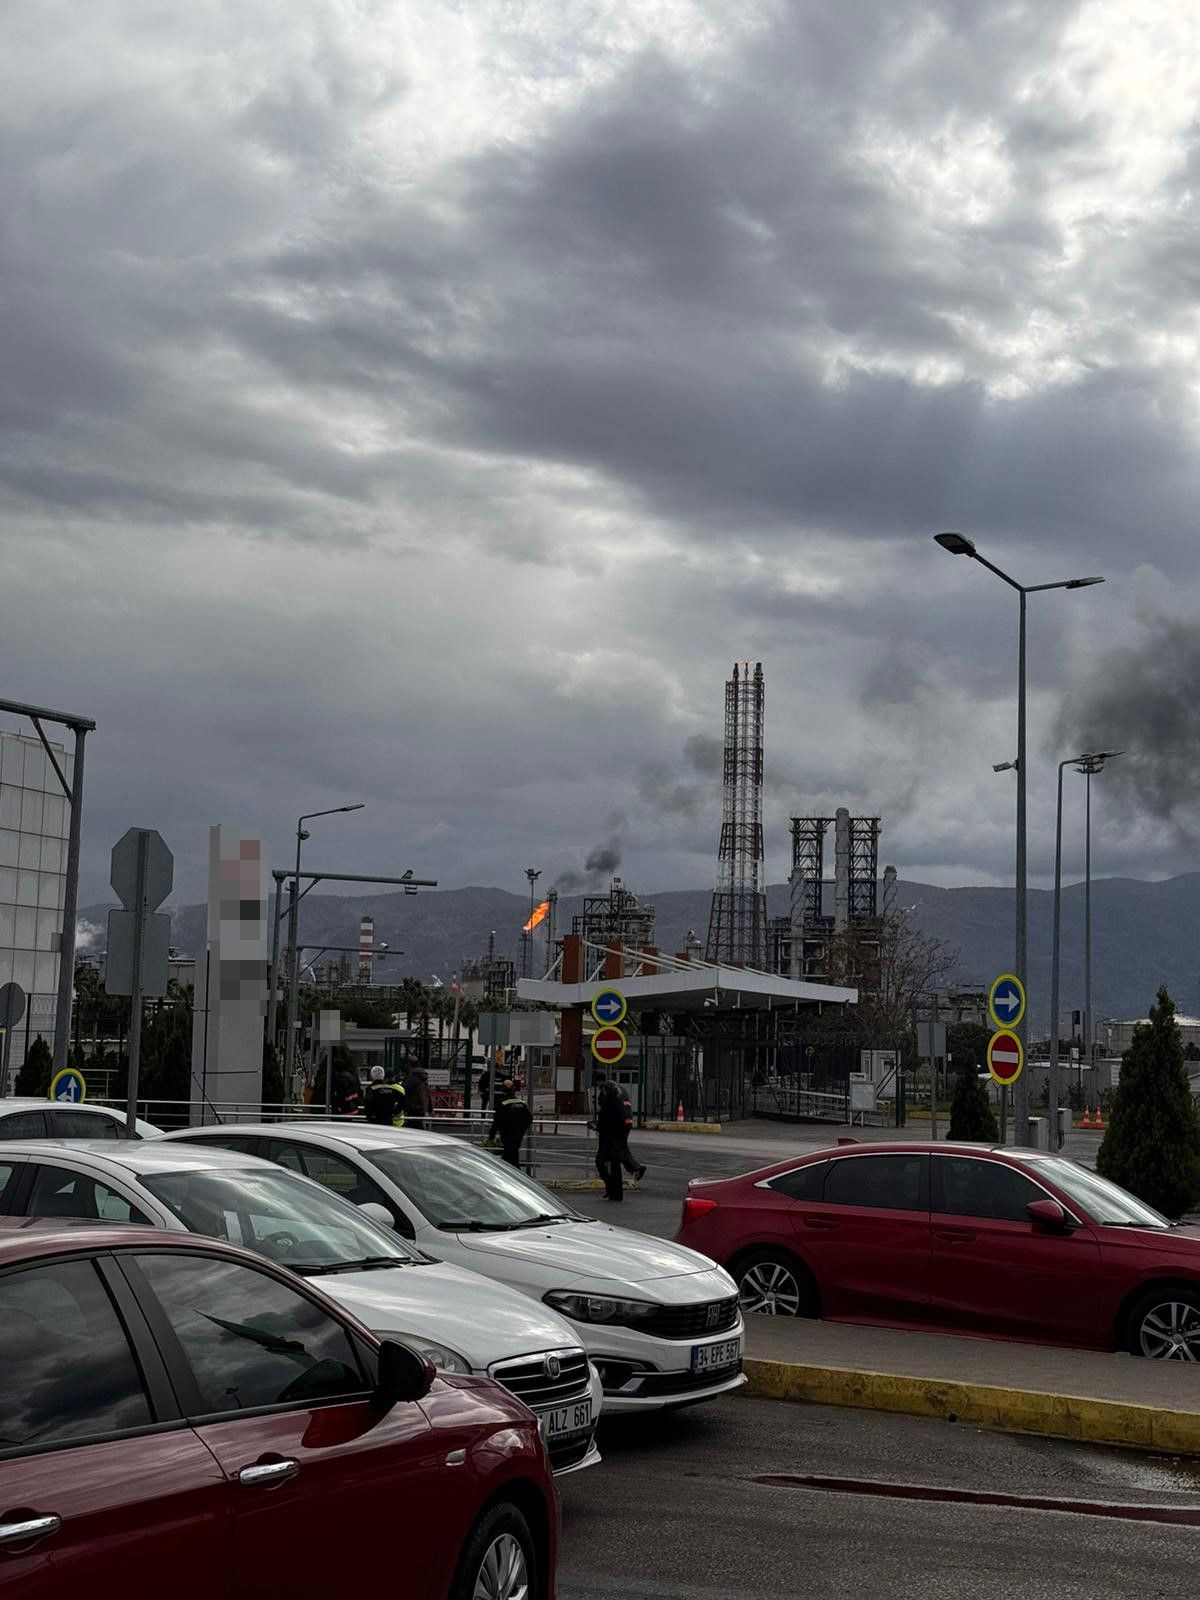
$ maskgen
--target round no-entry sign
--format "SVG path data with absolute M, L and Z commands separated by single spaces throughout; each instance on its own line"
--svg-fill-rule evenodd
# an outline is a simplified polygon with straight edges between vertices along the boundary
M 1022 1070 L 1024 1059 L 1023 1047 L 1018 1036 L 1011 1031 L 1001 1030 L 992 1035 L 987 1048 L 987 1066 L 992 1078 L 1003 1087 L 1015 1082 Z
M 592 1037 L 591 1050 L 594 1058 L 602 1063 L 610 1065 L 619 1062 L 627 1051 L 627 1036 L 617 1027 L 609 1026 L 600 1028 Z

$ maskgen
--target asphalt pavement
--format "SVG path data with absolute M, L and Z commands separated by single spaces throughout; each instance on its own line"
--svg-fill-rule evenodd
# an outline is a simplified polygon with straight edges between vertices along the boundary
M 608 1424 L 602 1432 L 603 1465 L 563 1481 L 564 1530 L 559 1583 L 560 1600 L 773 1600 L 777 1596 L 843 1597 L 861 1592 L 879 1600 L 920 1595 L 922 1600 L 1120 1600 L 1194 1595 L 1200 1562 L 1200 1471 L 1107 1449 L 984 1433 L 945 1423 L 737 1397 L 673 1416 Z M 1070 1510 L 976 1503 L 972 1497 L 998 1494 L 1073 1506 Z M 1162 1519 L 1193 1517 L 1194 1527 Z M 939 1490 L 969 1497 L 947 1502 Z

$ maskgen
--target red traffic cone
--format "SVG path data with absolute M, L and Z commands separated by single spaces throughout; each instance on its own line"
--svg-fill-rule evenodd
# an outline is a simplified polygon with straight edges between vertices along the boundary
M 1082 1120 L 1081 1127 L 1089 1130 L 1092 1126 L 1090 1111 L 1090 1107 L 1085 1105 L 1084 1115 Z
M 1094 1128 L 1100 1131 L 1104 1131 L 1104 1124 L 1102 1118 L 1100 1106 L 1098 1104 L 1094 1124 Z
M 681 1097 L 678 1102 L 676 1118 L 676 1121 L 681 1123 L 685 1120 L 684 1111 L 684 1105 Z

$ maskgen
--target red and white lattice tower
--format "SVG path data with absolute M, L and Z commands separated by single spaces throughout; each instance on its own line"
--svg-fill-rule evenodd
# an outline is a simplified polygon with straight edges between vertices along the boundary
M 368 983 L 372 980 L 373 965 L 374 923 L 372 916 L 362 916 L 360 921 L 358 945 L 358 977 L 360 982 Z
M 716 886 L 712 899 L 706 951 L 707 960 L 765 968 L 767 952 L 766 900 L 763 879 L 764 844 L 762 819 L 764 683 L 761 663 L 738 662 L 725 688 L 724 798 Z

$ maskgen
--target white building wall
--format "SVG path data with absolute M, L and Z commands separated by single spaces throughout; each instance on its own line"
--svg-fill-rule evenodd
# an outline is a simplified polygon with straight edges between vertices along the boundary
M 37 736 L 0 731 L 0 984 L 16 981 L 28 996 L 26 1014 L 15 1030 L 9 1066 L 14 1075 L 24 1061 L 27 1047 L 40 1033 L 52 1049 L 59 958 L 55 948 L 62 930 L 69 810 L 64 792 Z M 73 779 L 73 759 L 59 744 L 51 743 L 68 783 Z

